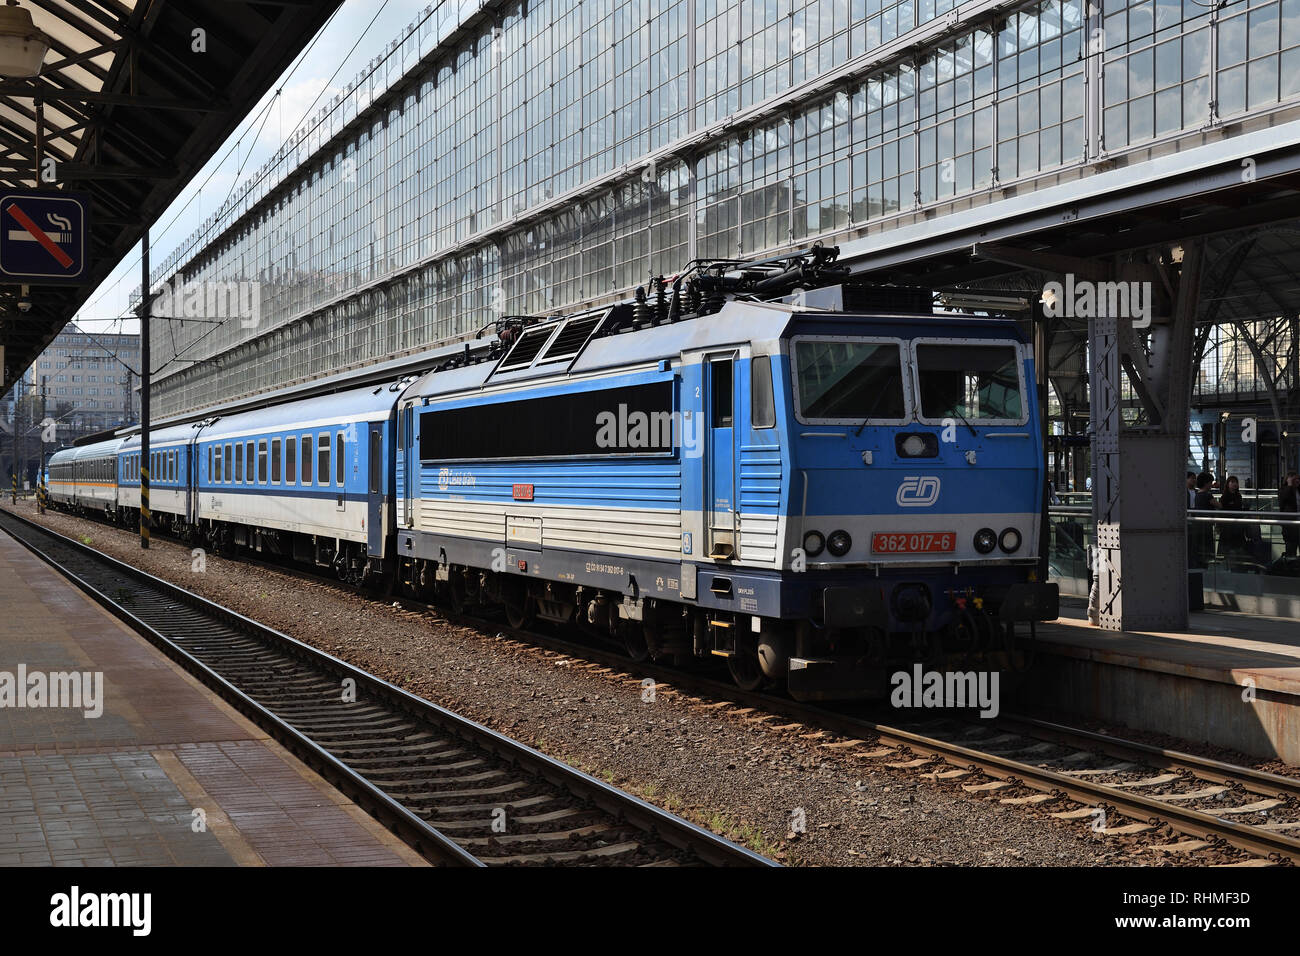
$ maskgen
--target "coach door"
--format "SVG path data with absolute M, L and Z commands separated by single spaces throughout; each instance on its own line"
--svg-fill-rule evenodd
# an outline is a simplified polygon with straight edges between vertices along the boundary
M 707 355 L 703 368 L 706 392 L 704 412 L 707 431 L 705 466 L 705 516 L 707 523 L 707 555 L 714 560 L 729 560 L 736 557 L 735 464 L 736 364 L 737 352 Z

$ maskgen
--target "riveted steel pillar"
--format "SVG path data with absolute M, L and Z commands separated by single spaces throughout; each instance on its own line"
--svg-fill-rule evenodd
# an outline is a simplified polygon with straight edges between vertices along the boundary
M 1185 630 L 1188 620 L 1187 529 L 1184 475 L 1191 380 L 1191 350 L 1202 258 L 1200 243 L 1184 247 L 1171 314 L 1152 327 L 1150 363 L 1134 337 L 1131 317 L 1103 315 L 1089 319 L 1090 397 L 1093 434 L 1093 512 L 1098 562 L 1100 627 L 1112 630 Z M 1148 420 L 1140 425 L 1124 425 L 1121 387 L 1127 361 L 1130 378 L 1136 377 L 1135 366 L 1145 373 L 1134 385 L 1146 398 Z

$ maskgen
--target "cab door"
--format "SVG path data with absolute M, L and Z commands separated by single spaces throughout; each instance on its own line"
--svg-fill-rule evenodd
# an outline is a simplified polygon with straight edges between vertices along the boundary
M 410 405 L 401 411 L 400 427 L 403 440 L 403 458 L 399 465 L 402 471 L 402 524 L 408 528 L 414 526 L 413 496 L 419 462 L 419 456 L 415 445 L 414 418 L 414 406 Z
M 731 560 L 737 557 L 736 467 L 737 351 L 707 355 L 704 365 L 706 445 L 704 476 L 705 484 L 705 511 L 708 557 L 715 560 Z

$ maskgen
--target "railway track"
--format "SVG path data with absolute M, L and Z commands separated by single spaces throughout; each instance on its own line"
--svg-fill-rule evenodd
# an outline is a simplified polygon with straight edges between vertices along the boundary
M 485 727 L 406 692 L 332 656 L 8 511 L 0 511 L 0 527 L 207 684 L 434 863 L 470 866 L 545 865 L 664 865 L 765 866 L 773 862 Z
M 519 632 L 497 626 L 497 630 L 561 653 L 664 682 L 685 692 L 729 700 L 847 738 L 883 744 L 894 753 L 876 752 L 877 758 L 898 769 L 912 768 L 941 780 L 972 779 L 965 789 L 979 794 L 1020 786 L 1036 792 L 1028 797 L 1005 797 L 1006 804 L 1036 804 L 1050 811 L 1054 802 L 1082 805 L 1052 813 L 1056 817 L 1086 820 L 1100 833 L 1138 833 L 1165 825 L 1188 838 L 1164 848 L 1172 853 L 1187 853 L 1217 845 L 1232 846 L 1276 863 L 1300 864 L 1300 779 L 1027 717 L 1013 716 L 984 720 L 925 715 L 914 719 L 904 711 L 888 722 L 759 692 L 747 692 L 719 680 L 650 663 L 634 663 L 618 654 L 533 632 Z M 1122 826 L 1109 826 L 1112 814 L 1133 821 Z
M 496 633 L 570 657 L 663 682 L 682 691 L 761 710 L 850 739 L 872 741 L 882 745 L 879 759 L 898 769 L 911 768 L 943 780 L 972 781 L 962 785 L 977 793 L 1032 791 L 1029 795 L 1001 797 L 1010 804 L 1032 804 L 1067 819 L 1080 819 L 1102 833 L 1136 833 L 1165 824 L 1187 838 L 1165 848 L 1174 854 L 1225 844 L 1277 863 L 1300 863 L 1300 780 L 1031 718 L 1009 716 L 989 721 L 894 712 L 888 722 L 848 710 L 829 709 L 758 691 L 750 692 L 708 675 L 648 662 L 635 662 L 619 651 L 576 641 L 544 631 L 513 628 L 500 621 L 469 613 L 448 615 L 449 620 Z M 367 597 L 367 592 L 308 571 L 253 558 L 254 564 Z M 407 609 L 428 609 L 412 599 L 397 598 Z M 1111 827 L 1115 815 L 1131 822 Z M 1065 810 L 1071 800 L 1080 806 Z
M 661 681 L 688 693 L 729 700 L 844 737 L 884 745 L 872 753 L 895 769 L 914 769 L 940 780 L 970 779 L 967 791 L 989 793 L 1020 786 L 1035 792 L 1031 795 L 1004 797 L 1007 804 L 1035 804 L 1061 818 L 1084 820 L 1100 833 L 1138 833 L 1165 825 L 1188 838 L 1164 848 L 1176 855 L 1218 845 L 1232 846 L 1274 863 L 1300 864 L 1300 779 L 1027 717 L 1007 716 L 989 720 L 899 712 L 889 722 L 760 692 L 748 692 L 711 677 L 651 663 L 635 663 L 617 653 L 530 631 L 522 632 L 481 619 L 477 623 L 558 653 Z M 1111 827 L 1112 815 L 1128 819 L 1131 823 Z M 1081 805 L 1075 809 L 1064 808 L 1071 801 Z

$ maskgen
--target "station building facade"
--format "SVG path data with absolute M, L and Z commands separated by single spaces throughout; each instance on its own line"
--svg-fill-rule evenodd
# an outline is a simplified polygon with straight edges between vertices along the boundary
M 153 328 L 157 414 L 166 416 L 468 338 L 501 314 L 555 312 L 626 296 L 653 274 L 673 274 L 693 258 L 751 256 L 821 241 L 840 242 L 920 223 L 1118 167 L 1136 166 L 1210 140 L 1268 128 L 1300 116 L 1300 0 L 1241 0 L 1217 5 L 1191 0 L 1056 0 L 1021 4 L 926 0 L 517 0 L 431 6 L 153 274 L 155 288 L 247 283 L 256 305 L 205 320 L 201 305 Z

